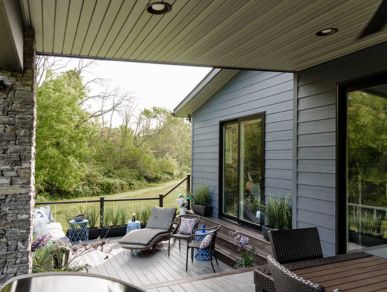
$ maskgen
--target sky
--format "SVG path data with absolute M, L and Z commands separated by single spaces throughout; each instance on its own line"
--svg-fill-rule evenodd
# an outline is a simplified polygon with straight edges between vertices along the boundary
M 84 79 L 102 78 L 108 80 L 103 83 L 112 88 L 119 88 L 121 90 L 130 92 L 135 98 L 136 109 L 139 111 L 144 108 L 150 108 L 154 106 L 167 108 L 172 111 L 179 103 L 207 74 L 212 69 L 207 67 L 196 67 L 186 66 L 166 65 L 143 63 L 95 60 L 84 74 Z M 66 62 L 66 66 L 63 70 L 71 69 L 79 64 L 79 59 L 72 59 L 60 58 Z M 98 85 L 88 85 L 91 93 L 101 90 Z M 117 126 L 119 117 L 115 117 L 115 126 Z

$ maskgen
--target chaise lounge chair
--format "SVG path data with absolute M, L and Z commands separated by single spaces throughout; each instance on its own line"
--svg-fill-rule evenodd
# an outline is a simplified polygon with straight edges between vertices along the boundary
M 134 230 L 130 232 L 122 238 L 119 242 L 123 248 L 134 250 L 148 250 L 153 249 L 156 244 L 161 241 L 169 239 L 170 234 L 172 227 L 173 222 L 176 214 L 176 208 L 164 208 L 154 207 L 151 212 L 151 216 L 145 228 L 144 229 Z

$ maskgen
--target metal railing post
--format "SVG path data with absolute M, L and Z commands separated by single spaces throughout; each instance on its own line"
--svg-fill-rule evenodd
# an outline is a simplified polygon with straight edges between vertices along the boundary
M 101 229 L 104 225 L 104 197 L 100 197 L 100 227 Z
M 192 198 L 191 193 L 191 175 L 187 175 L 186 180 L 186 192 L 187 196 L 190 196 L 191 198 L 191 199 L 187 200 L 188 205 L 187 206 L 187 210 L 190 210 L 191 208 L 191 200 Z
M 164 195 L 163 194 L 159 194 L 159 207 L 163 207 L 163 203 Z

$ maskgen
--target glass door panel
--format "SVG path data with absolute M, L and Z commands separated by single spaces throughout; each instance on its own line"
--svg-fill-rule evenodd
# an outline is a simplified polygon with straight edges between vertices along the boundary
M 238 200 L 239 196 L 238 191 L 238 155 L 238 144 L 239 128 L 237 123 L 233 123 L 224 125 L 223 130 L 223 138 L 224 136 L 223 145 L 224 150 L 223 157 L 223 213 L 230 216 L 237 217 L 238 207 Z
M 236 220 L 256 224 L 260 224 L 260 220 L 258 211 L 260 203 L 264 202 L 263 190 L 264 172 L 264 147 L 263 114 L 252 118 L 248 118 L 225 123 L 223 126 L 223 195 L 222 200 L 223 204 L 222 209 L 224 215 L 234 218 Z
M 347 168 L 347 211 L 348 233 L 347 251 L 363 249 L 367 247 L 376 246 L 387 244 L 387 126 L 387 85 L 353 91 L 347 93 Z
M 253 119 L 251 120 L 245 120 L 240 122 L 240 176 L 240 190 L 239 219 L 253 223 L 258 224 L 260 223 L 259 214 L 257 217 L 257 212 L 261 203 L 261 184 L 263 175 L 262 170 L 263 170 L 262 139 L 261 119 Z

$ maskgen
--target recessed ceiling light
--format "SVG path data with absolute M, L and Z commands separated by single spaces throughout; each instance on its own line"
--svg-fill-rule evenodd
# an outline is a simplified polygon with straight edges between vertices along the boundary
M 334 34 L 339 31 L 338 30 L 337 28 L 326 28 L 321 30 L 316 33 L 317 36 L 326 36 Z
M 147 11 L 152 14 L 159 15 L 165 14 L 171 11 L 172 7 L 172 5 L 168 3 L 158 1 L 160 2 L 153 2 L 147 5 Z

